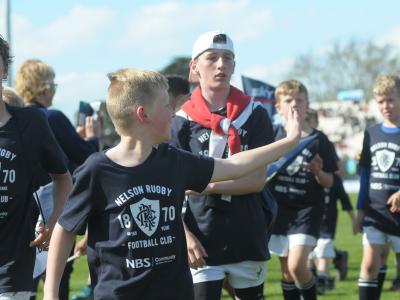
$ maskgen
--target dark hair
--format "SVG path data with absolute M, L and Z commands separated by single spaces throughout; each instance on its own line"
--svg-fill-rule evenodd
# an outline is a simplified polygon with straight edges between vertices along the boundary
M 4 66 L 7 71 L 9 65 L 12 61 L 12 57 L 10 56 L 9 45 L 7 41 L 0 35 L 0 55 L 3 61 Z
M 188 81 L 182 77 L 177 75 L 167 75 L 166 77 L 168 81 L 169 87 L 169 88 L 168 92 L 172 94 L 173 96 L 184 95 L 189 94 L 190 90 L 190 85 Z
M 227 43 L 227 39 L 226 34 L 218 34 L 216 35 L 215 35 L 213 39 L 213 43 L 221 44 L 225 44 Z

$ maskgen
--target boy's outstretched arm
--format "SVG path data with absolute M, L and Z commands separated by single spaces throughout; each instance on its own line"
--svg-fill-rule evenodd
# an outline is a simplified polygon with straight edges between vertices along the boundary
M 49 174 L 52 178 L 53 182 L 53 211 L 51 215 L 45 224 L 43 224 L 36 229 L 39 234 L 35 240 L 30 243 L 30 246 L 35 246 L 47 249 L 53 229 L 58 219 L 62 212 L 65 203 L 71 191 L 72 187 L 72 179 L 70 174 L 71 173 L 67 172 L 62 174 Z
M 223 181 L 238 178 L 246 175 L 274 161 L 293 150 L 298 144 L 301 133 L 301 128 L 297 111 L 295 108 L 292 108 L 288 118 L 287 128 L 287 136 L 284 138 L 268 145 L 243 152 L 239 152 L 227 159 L 215 159 L 214 171 L 210 182 Z
M 49 300 L 58 299 L 58 294 L 60 282 L 65 266 L 67 260 L 72 248 L 73 243 L 75 239 L 75 234 L 67 231 L 60 225 L 57 223 L 54 229 L 50 243 L 49 251 L 47 261 L 46 277 L 44 289 L 44 299 Z
M 209 183 L 207 187 L 201 194 L 205 195 L 208 194 L 215 194 L 238 195 L 242 195 L 252 193 L 256 193 L 262 191 L 265 185 L 266 176 L 265 167 L 263 167 L 254 171 L 245 176 L 240 178 L 226 181 Z

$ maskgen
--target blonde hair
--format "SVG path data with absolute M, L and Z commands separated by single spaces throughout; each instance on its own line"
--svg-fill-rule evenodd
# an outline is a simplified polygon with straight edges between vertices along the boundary
M 38 95 L 43 92 L 47 89 L 52 88 L 52 86 L 55 76 L 54 70 L 50 66 L 39 60 L 35 59 L 31 59 L 24 62 L 19 69 L 16 75 L 15 86 L 17 92 L 23 97 L 24 101 L 28 104 L 34 102 Z
M 396 75 L 385 74 L 377 77 L 373 87 L 373 94 L 376 95 L 382 96 L 384 95 L 388 95 L 394 93 L 399 96 L 400 96 L 400 78 Z
M 132 122 L 132 113 L 133 107 L 141 105 L 144 106 L 152 105 L 160 92 L 162 90 L 168 91 L 168 82 L 165 76 L 153 71 L 134 69 L 121 69 L 113 73 L 107 74 L 110 82 L 108 89 L 108 95 L 106 103 L 108 113 L 117 131 L 120 132 L 129 127 Z
M 22 97 L 19 96 L 14 89 L 8 87 L 4 87 L 3 89 L 2 96 L 3 101 L 11 106 L 22 107 L 24 106 L 24 102 L 22 98 Z
M 286 80 L 288 81 L 284 81 L 279 84 L 275 91 L 275 99 L 276 103 L 280 103 L 280 97 L 283 95 L 291 95 L 295 93 L 304 93 L 306 96 L 307 101 L 308 99 L 308 93 L 307 89 L 304 84 L 297 80 Z

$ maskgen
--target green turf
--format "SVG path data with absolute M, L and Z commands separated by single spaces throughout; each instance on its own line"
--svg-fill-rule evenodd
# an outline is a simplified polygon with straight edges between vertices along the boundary
M 333 300 L 334 299 L 347 300 L 358 300 L 358 291 L 357 282 L 359 271 L 360 263 L 362 256 L 361 235 L 353 236 L 352 234 L 351 223 L 347 213 L 340 212 L 335 244 L 338 249 L 349 251 L 349 267 L 348 278 L 344 281 L 336 281 L 336 289 L 322 296 L 319 296 L 319 299 Z M 278 259 L 274 256 L 268 263 L 268 269 L 264 291 L 267 300 L 275 300 L 282 299 L 280 284 L 280 269 Z M 71 295 L 76 293 L 86 285 L 87 275 L 87 266 L 85 257 L 75 261 L 74 266 L 74 271 L 71 280 Z M 390 292 L 388 289 L 394 276 L 395 267 L 393 254 L 391 252 L 388 262 L 388 272 L 382 295 L 380 300 L 393 300 L 400 299 L 400 292 Z M 38 292 L 38 299 L 42 299 L 41 285 Z M 224 292 L 222 299 L 231 299 Z M 352 195 L 353 203 L 355 200 L 355 195 Z

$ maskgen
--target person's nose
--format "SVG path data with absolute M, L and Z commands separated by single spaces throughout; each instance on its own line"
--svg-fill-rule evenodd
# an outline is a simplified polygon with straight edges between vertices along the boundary
M 217 67 L 220 69 L 225 68 L 225 65 L 226 63 L 223 57 L 222 56 L 218 58 L 217 63 Z

